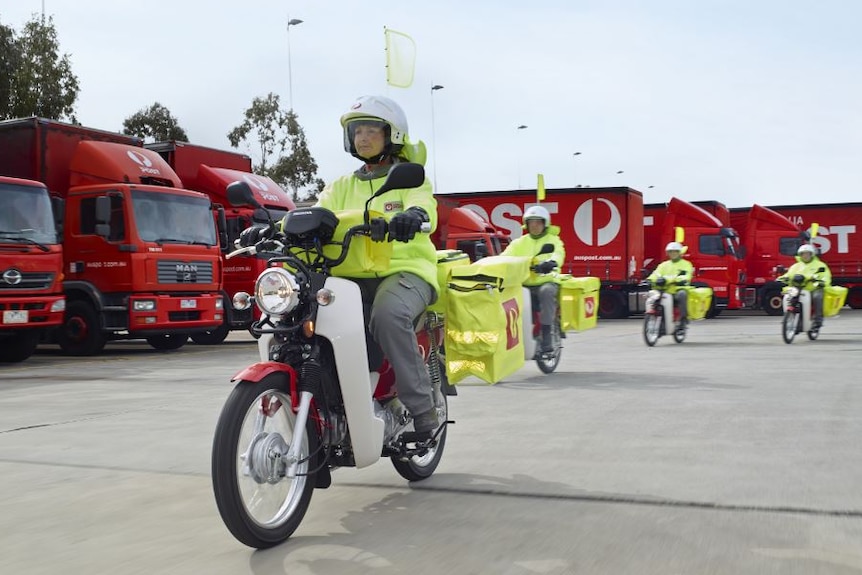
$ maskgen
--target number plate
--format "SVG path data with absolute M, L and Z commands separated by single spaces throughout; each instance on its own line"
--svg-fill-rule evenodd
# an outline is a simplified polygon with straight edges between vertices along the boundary
M 28 310 L 8 310 L 3 312 L 3 324 L 23 324 L 28 322 Z
M 184 309 L 193 309 L 197 307 L 197 301 L 193 299 L 182 299 L 181 302 L 181 308 Z

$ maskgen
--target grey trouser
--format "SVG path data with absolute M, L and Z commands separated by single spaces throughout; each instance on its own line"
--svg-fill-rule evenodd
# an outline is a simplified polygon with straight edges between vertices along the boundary
M 415 274 L 407 273 L 397 273 L 381 280 L 360 280 L 356 282 L 367 287 L 374 294 L 370 312 L 369 329 L 373 338 L 380 346 L 395 372 L 397 390 L 399 399 L 414 416 L 428 411 L 434 407 L 433 392 L 429 375 L 423 357 L 419 354 L 414 322 L 433 301 L 434 292 L 430 285 Z
M 674 295 L 674 305 L 678 308 L 679 312 L 681 321 L 683 320 L 687 321 L 687 298 L 688 294 L 687 290 L 683 289 L 678 291 Z
M 813 308 L 814 318 L 818 320 L 822 320 L 823 314 L 823 309 L 824 289 L 815 289 L 810 291 L 811 295 L 812 304 Z
M 548 282 L 538 286 L 528 286 L 531 293 L 533 306 L 538 303 L 540 315 L 540 324 L 543 326 L 551 326 L 555 320 L 557 313 L 557 308 L 559 287 L 557 283 L 553 282 Z

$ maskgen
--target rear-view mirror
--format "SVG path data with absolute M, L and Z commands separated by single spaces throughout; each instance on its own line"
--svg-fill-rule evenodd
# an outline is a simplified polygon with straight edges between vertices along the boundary
M 425 182 L 425 172 L 424 168 L 421 164 L 413 163 L 400 163 L 392 166 L 382 186 L 375 192 L 374 197 L 376 197 L 394 189 L 407 189 L 419 187 Z
M 254 194 L 249 185 L 243 181 L 236 181 L 228 185 L 226 189 L 228 199 L 232 206 L 238 207 L 243 206 L 251 206 L 256 208 L 261 207 L 254 196 Z

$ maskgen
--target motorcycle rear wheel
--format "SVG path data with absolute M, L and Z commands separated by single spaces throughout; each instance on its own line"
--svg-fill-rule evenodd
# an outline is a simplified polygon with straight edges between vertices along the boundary
M 396 456 L 391 457 L 392 464 L 396 471 L 405 479 L 409 481 L 418 481 L 426 479 L 432 475 L 438 466 L 442 457 L 445 445 L 448 427 L 445 423 L 436 440 L 436 445 L 421 456 L 415 456 L 407 458 Z M 448 418 L 448 402 L 445 394 L 441 394 L 442 400 L 442 407 L 438 407 L 438 419 L 444 423 Z M 413 431 L 412 422 L 405 431 Z
M 819 336 L 819 328 L 815 329 L 812 329 L 807 332 L 808 338 L 812 341 L 816 340 Z
M 790 311 L 784 313 L 782 324 L 782 333 L 783 339 L 787 344 L 791 344 L 797 332 L 798 324 L 800 319 L 798 313 Z
M 259 382 L 240 381 L 226 401 L 217 424 L 212 450 L 212 477 L 214 494 L 219 512 L 226 526 L 238 541 L 253 548 L 263 549 L 277 545 L 288 539 L 300 524 L 308 508 L 315 485 L 317 457 L 308 455 L 316 453 L 318 442 L 317 430 L 309 416 L 300 453 L 299 475 L 292 479 L 284 476 L 276 462 L 270 455 L 275 451 L 286 453 L 292 439 L 296 415 L 291 408 L 288 382 L 282 374 L 271 374 Z M 259 417 L 263 417 L 263 433 L 257 434 L 254 429 Z M 276 406 L 267 416 L 261 415 L 264 405 Z
M 685 340 L 687 332 L 685 328 L 676 327 L 673 332 L 673 338 L 676 343 L 681 343 Z
M 661 331 L 661 325 L 664 319 L 655 313 L 647 313 L 644 317 L 644 324 L 643 331 L 645 342 L 649 347 L 653 347 L 659 339 Z

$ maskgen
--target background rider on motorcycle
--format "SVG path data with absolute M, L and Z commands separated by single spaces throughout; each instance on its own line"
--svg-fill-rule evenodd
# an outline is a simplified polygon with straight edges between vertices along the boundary
M 823 313 L 823 288 L 831 284 L 831 272 L 827 264 L 819 258 L 813 245 L 809 244 L 802 244 L 797 251 L 797 261 L 781 276 L 776 280 L 787 284 L 793 276 L 798 274 L 804 276 L 807 280 L 803 287 L 811 293 L 814 316 L 814 327 L 818 328 L 822 325 Z M 819 271 L 822 267 L 823 271 Z
M 389 224 L 389 241 L 394 241 L 389 268 L 385 273 L 370 272 L 364 276 L 351 278 L 361 287 L 364 302 L 370 302 L 369 330 L 394 370 L 399 401 L 412 413 L 416 433 L 430 436 L 439 426 L 431 381 L 417 344 L 414 323 L 437 298 L 436 250 L 429 234 L 419 233 L 422 223 L 430 222 L 432 233 L 437 223 L 436 201 L 428 178 L 419 188 L 392 190 L 372 200 L 368 209 L 382 213 Z M 408 161 L 424 164 L 426 153 L 424 143 L 412 144 L 409 139 L 406 115 L 396 102 L 383 96 L 361 96 L 340 118 L 345 151 L 363 162 L 359 169 L 332 182 L 321 192 L 316 205 L 334 211 L 364 209 L 367 201 L 381 186 L 393 164 Z M 241 240 L 247 245 L 255 243 L 266 233 L 266 228 L 249 228 L 242 235 L 255 235 Z
M 530 290 L 534 307 L 538 304 L 542 336 L 541 352 L 546 353 L 553 351 L 551 328 L 557 317 L 557 306 L 559 287 L 554 270 L 559 269 L 565 259 L 565 250 L 563 242 L 559 237 L 560 230 L 558 226 L 552 226 L 549 211 L 541 205 L 528 207 L 523 216 L 523 227 L 527 233 L 511 242 L 501 255 L 529 257 L 534 259 L 536 272 L 532 272 L 524 284 Z M 555 247 L 553 253 L 537 255 L 544 244 L 551 244 Z
M 690 285 L 693 280 L 694 268 L 690 261 L 682 258 L 685 248 L 681 243 L 674 241 L 668 243 L 665 249 L 668 259 L 660 263 L 647 280 L 654 286 L 667 286 L 666 292 L 674 296 L 674 305 L 679 310 L 680 318 L 680 327 L 684 327 L 688 324 L 687 311 L 687 291 L 683 286 Z

